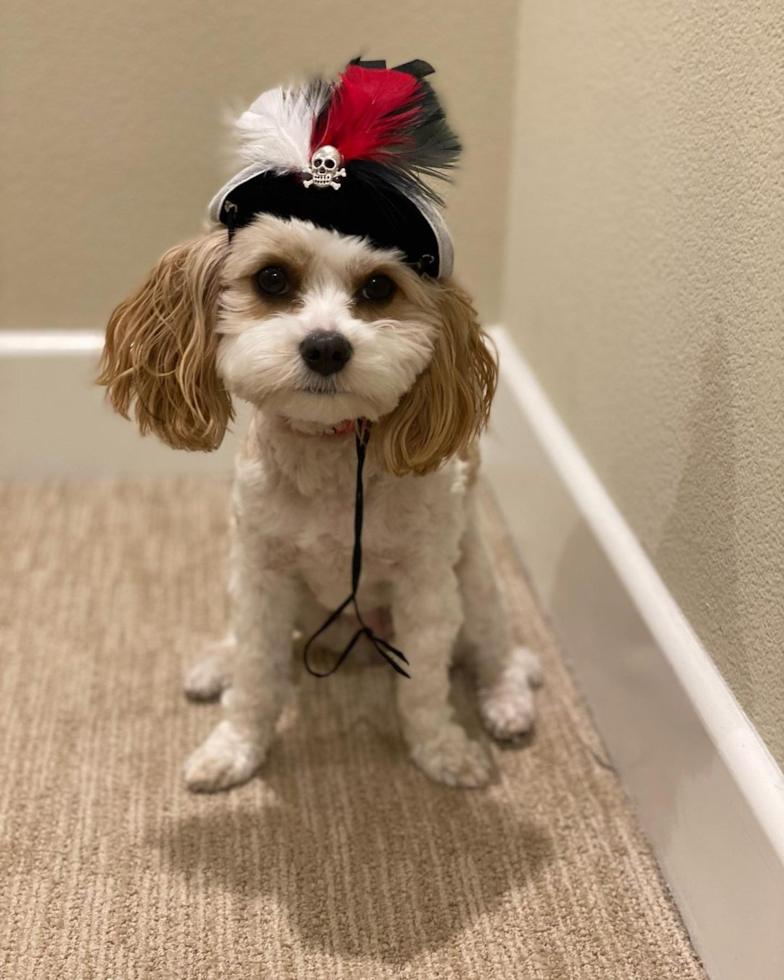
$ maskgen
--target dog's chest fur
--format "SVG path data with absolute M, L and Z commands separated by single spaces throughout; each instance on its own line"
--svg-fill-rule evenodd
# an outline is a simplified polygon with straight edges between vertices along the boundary
M 353 437 L 298 436 L 258 422 L 238 463 L 235 511 L 239 533 L 254 536 L 259 565 L 272 571 L 289 573 L 300 579 L 319 602 L 328 608 L 338 605 L 350 590 L 351 559 L 354 541 L 354 516 L 357 461 Z M 388 605 L 391 582 L 413 564 L 457 564 L 466 517 L 467 464 L 455 459 L 436 472 L 423 477 L 394 477 L 376 470 L 369 461 L 365 469 L 362 585 L 360 596 L 369 607 Z

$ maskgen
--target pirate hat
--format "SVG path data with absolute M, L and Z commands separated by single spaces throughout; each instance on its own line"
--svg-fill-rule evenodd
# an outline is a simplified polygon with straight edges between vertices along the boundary
M 435 69 L 420 59 L 388 70 L 384 61 L 363 62 L 356 58 L 334 82 L 314 81 L 292 88 L 279 88 L 263 93 L 239 119 L 240 155 L 247 165 L 224 186 L 210 203 L 210 218 L 227 226 L 230 235 L 261 213 L 304 220 L 349 235 L 363 237 L 380 248 L 398 248 L 418 273 L 432 277 L 447 277 L 452 273 L 453 253 L 451 239 L 440 212 L 444 202 L 425 180 L 436 176 L 446 180 L 462 149 L 427 78 Z

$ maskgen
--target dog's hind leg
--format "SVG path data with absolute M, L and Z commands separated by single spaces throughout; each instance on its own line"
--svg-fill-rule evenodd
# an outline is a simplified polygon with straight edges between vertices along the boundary
M 209 643 L 202 657 L 185 672 L 184 689 L 188 698 L 197 701 L 208 701 L 215 700 L 230 686 L 236 653 L 236 639 L 231 633 L 221 640 Z
M 471 499 L 469 521 L 462 544 L 463 552 L 457 570 L 463 606 L 464 620 L 457 651 L 463 655 L 476 676 L 479 710 L 485 727 L 496 739 L 509 740 L 523 734 L 533 726 L 535 708 L 532 688 L 542 683 L 542 675 L 538 657 L 527 648 L 514 643 L 490 552 L 479 528 L 476 501 Z

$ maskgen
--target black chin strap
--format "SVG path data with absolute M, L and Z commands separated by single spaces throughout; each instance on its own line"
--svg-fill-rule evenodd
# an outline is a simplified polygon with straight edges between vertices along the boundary
M 305 667 L 311 675 L 323 678 L 331 675 L 339 668 L 349 655 L 361 636 L 366 636 L 379 654 L 397 673 L 410 678 L 410 674 L 397 662 L 396 657 L 408 667 L 408 661 L 404 653 L 374 634 L 372 630 L 364 621 L 358 607 L 356 598 L 360 580 L 362 560 L 363 494 L 363 471 L 368 440 L 370 435 L 371 423 L 366 420 L 356 420 L 356 441 L 357 465 L 354 530 L 354 542 L 352 562 L 352 591 L 342 604 L 332 612 L 323 624 L 310 638 L 304 647 L 303 656 Z M 332 625 L 349 606 L 353 606 L 354 613 L 361 626 L 346 646 L 333 666 L 325 672 L 314 671 L 309 662 L 309 652 L 314 641 Z

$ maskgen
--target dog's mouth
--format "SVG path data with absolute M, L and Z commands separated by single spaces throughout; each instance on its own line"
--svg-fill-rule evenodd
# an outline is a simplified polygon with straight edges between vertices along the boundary
M 296 386 L 294 390 L 303 393 L 326 396 L 334 396 L 342 394 L 352 394 L 344 388 L 339 387 L 333 382 L 326 380 L 320 381 L 316 380 L 310 381 L 310 380 Z
M 286 383 L 266 392 L 257 403 L 260 407 L 299 421 L 314 422 L 324 425 L 334 425 L 348 418 L 366 417 L 373 421 L 381 415 L 375 399 L 356 390 L 356 385 L 348 383 L 349 379 L 338 379 L 333 377 L 309 376 L 305 371 L 296 376 L 285 379 Z

